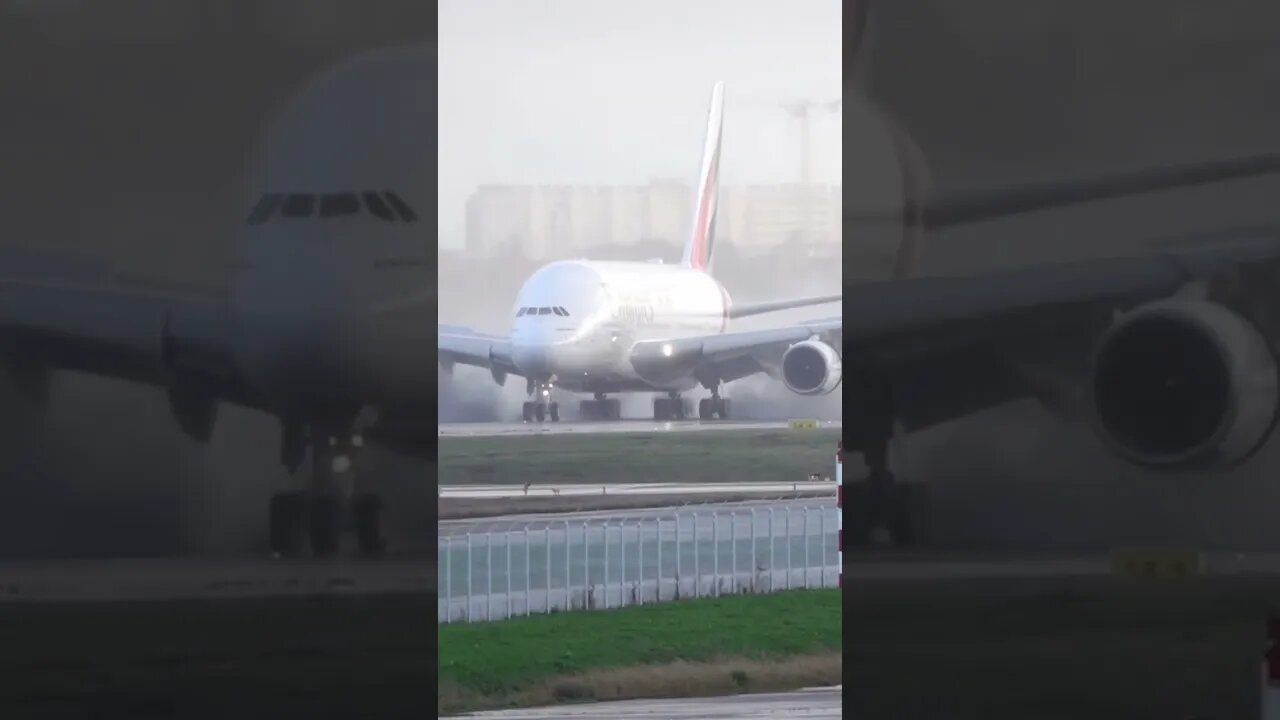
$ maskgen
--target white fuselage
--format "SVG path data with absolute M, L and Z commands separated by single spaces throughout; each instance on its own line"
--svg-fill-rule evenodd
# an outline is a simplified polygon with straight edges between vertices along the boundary
M 721 285 L 707 273 L 687 267 L 635 262 L 596 262 L 579 260 L 550 263 L 537 271 L 524 283 L 515 302 L 510 338 L 513 362 L 522 375 L 573 391 L 600 393 L 634 390 L 688 390 L 697 384 L 691 376 L 658 387 L 639 377 L 628 360 L 633 343 L 644 340 L 673 339 L 722 333 L 727 324 L 730 299 Z

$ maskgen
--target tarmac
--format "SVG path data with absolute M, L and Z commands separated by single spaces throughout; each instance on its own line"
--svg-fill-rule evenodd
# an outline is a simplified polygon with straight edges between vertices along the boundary
M 623 420 L 590 422 L 574 421 L 532 423 L 442 423 L 438 425 L 438 437 L 490 437 L 514 435 L 678 432 L 723 432 L 759 430 L 788 430 L 791 421 L 704 421 L 698 420 L 676 421 Z M 840 429 L 843 424 L 839 421 L 817 421 L 816 429 Z
M 622 720 L 656 719 L 673 720 L 741 720 L 764 718 L 802 718 L 812 720 L 832 720 L 842 717 L 842 685 L 780 693 L 745 694 L 721 697 L 704 697 L 646 700 L 633 700 L 515 710 L 491 711 L 458 716 L 470 718 L 491 718 L 507 720 L 584 720 L 590 718 L 606 718 Z

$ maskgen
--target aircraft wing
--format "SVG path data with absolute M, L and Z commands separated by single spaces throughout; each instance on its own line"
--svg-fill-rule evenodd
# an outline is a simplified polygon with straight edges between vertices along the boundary
M 1145 256 L 1109 258 L 960 277 L 938 277 L 851 286 L 845 291 L 845 310 L 851 325 L 845 329 L 843 352 L 846 378 L 855 377 L 858 367 L 872 368 L 889 378 L 896 413 L 905 431 L 922 429 L 1020 398 L 1034 397 L 1052 408 L 1072 413 L 1079 410 L 1075 383 L 1086 374 L 1098 337 L 1111 326 L 1117 315 L 1143 304 L 1200 288 L 1259 287 L 1280 268 L 1280 231 L 1225 244 Z
M 90 262 L 29 251 L 4 250 L 0 252 L 0 363 L 29 391 L 44 393 L 48 370 L 70 370 L 192 392 L 202 396 L 261 409 L 265 403 L 236 370 L 231 353 L 226 307 L 221 295 L 210 290 L 191 288 L 185 294 L 176 287 L 151 284 L 144 280 L 121 278 Z
M 918 430 L 1021 398 L 1034 397 L 1058 409 L 1070 409 L 1069 379 L 1083 376 L 1097 340 L 1119 314 L 1149 301 L 1167 298 L 1196 287 L 1234 286 L 1276 276 L 1280 269 L 1280 229 L 1217 244 L 1138 257 L 1109 258 L 958 277 L 931 277 L 852 285 L 844 289 L 844 316 L 774 328 L 668 341 L 654 340 L 635 344 L 630 359 L 643 377 L 658 378 L 688 374 L 727 381 L 763 372 L 777 377 L 783 352 L 793 344 L 815 337 L 841 351 L 846 381 L 856 382 L 863 367 L 887 375 L 893 388 L 895 410 L 905 431 Z
M 714 378 L 727 382 L 763 372 L 776 376 L 784 352 L 792 345 L 816 336 L 838 349 L 841 344 L 841 318 L 828 318 L 769 329 L 734 332 L 673 340 L 653 340 L 637 342 L 629 352 L 632 365 L 642 377 L 656 380 L 671 376 L 691 374 L 699 379 Z
M 440 362 L 447 368 L 457 363 L 485 368 L 500 373 L 517 374 L 515 366 L 511 359 L 510 343 L 504 338 L 479 332 L 462 326 L 440 325 L 438 331 L 438 354 Z

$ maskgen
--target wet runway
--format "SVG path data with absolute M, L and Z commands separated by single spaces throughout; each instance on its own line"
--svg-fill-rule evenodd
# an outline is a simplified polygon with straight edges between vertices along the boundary
M 186 558 L 156 559 L 78 560 L 30 562 L 8 562 L 0 564 L 0 604 L 7 602 L 163 600 L 331 595 L 335 596 L 407 593 L 435 594 L 435 580 L 430 559 L 422 558 L 389 559 L 373 561 L 343 560 L 291 560 L 251 559 L 217 560 Z
M 809 493 L 835 496 L 835 486 L 831 480 L 809 482 L 765 483 L 653 483 L 601 484 L 573 483 L 560 486 L 548 485 L 531 485 L 527 490 L 521 486 L 512 484 L 440 486 L 439 498 L 493 499 L 533 497 L 645 495 L 698 495 L 721 494 L 746 495 L 750 494 L 775 495 L 794 493 Z
M 842 686 L 815 688 L 785 693 L 750 694 L 722 697 L 634 700 L 519 710 L 492 711 L 459 716 L 475 718 L 492 718 L 506 720 L 584 720 L 590 718 L 606 718 L 624 720 L 655 719 L 686 720 L 743 720 L 761 718 L 804 718 L 814 720 L 833 720 L 842 716 Z
M 438 425 L 438 437 L 489 437 L 511 435 L 621 433 L 728 431 L 766 430 L 789 430 L 789 420 L 751 422 L 690 420 L 662 422 L 649 420 L 624 420 L 608 422 L 586 422 L 570 421 L 554 423 L 443 423 Z M 819 421 L 817 428 L 822 429 L 841 429 L 842 423 L 838 421 Z

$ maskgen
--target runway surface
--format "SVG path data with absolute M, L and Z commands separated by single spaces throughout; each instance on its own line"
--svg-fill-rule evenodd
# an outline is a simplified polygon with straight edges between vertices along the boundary
M 632 483 L 620 484 L 610 483 L 598 484 L 576 483 L 560 485 L 530 485 L 527 489 L 520 485 L 506 484 L 454 486 L 440 486 L 439 498 L 490 499 L 579 496 L 728 494 L 741 495 L 753 494 L 776 495 L 791 493 L 806 493 L 835 495 L 834 481 L 825 480 L 809 482 L 709 483 Z
M 608 422 L 508 423 L 446 423 L 438 425 L 438 437 L 488 437 L 512 435 L 675 432 L 771 430 L 789 430 L 789 420 L 744 422 L 732 421 L 702 421 L 696 420 L 678 421 L 624 420 Z M 820 421 L 817 427 L 821 429 L 841 429 L 842 423 L 838 421 Z
M 422 558 L 369 561 L 275 560 L 267 559 L 216 560 L 175 558 L 165 559 L 78 560 L 0 563 L 0 602 L 161 600 L 329 595 L 337 596 L 400 593 L 434 594 L 435 580 L 431 560 Z
M 589 718 L 605 718 L 625 720 L 647 719 L 694 720 L 742 720 L 762 718 L 805 718 L 815 720 L 834 720 L 842 715 L 842 686 L 814 688 L 786 693 L 750 694 L 722 697 L 634 700 L 542 708 L 474 713 L 460 717 L 512 720 L 583 720 Z

